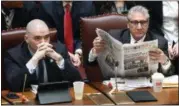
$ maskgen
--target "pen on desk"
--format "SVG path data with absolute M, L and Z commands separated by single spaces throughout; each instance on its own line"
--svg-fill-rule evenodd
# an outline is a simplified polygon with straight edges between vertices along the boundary
M 14 105 L 15 105 L 13 102 L 3 96 L 1 96 L 2 98 L 3 99 L 9 103 L 9 104 Z
M 119 81 L 116 83 L 121 84 L 125 84 L 125 81 L 120 81 L 122 82 Z

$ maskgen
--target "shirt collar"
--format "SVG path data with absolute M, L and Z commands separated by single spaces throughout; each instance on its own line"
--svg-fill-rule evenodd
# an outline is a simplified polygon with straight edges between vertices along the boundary
M 66 2 L 64 1 L 62 2 L 63 4 L 64 9 L 67 3 L 70 5 L 70 10 L 72 6 L 72 2 Z
M 130 43 L 133 44 L 137 41 L 136 40 L 133 38 L 132 34 L 130 34 L 131 38 Z M 146 36 L 146 33 L 139 41 L 138 39 L 137 43 L 142 42 L 143 42 Z

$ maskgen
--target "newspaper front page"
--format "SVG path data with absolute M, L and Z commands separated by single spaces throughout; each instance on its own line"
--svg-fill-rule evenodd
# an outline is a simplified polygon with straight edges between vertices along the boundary
M 114 77 L 116 73 L 115 68 L 116 63 L 118 63 L 117 70 L 117 76 L 120 77 L 131 77 L 148 76 L 157 71 L 158 67 L 158 62 L 155 61 L 151 61 L 149 57 L 149 51 L 158 47 L 158 40 L 149 41 L 140 43 L 132 44 L 123 44 L 119 41 L 114 38 L 109 34 L 105 31 L 101 29 L 97 28 L 96 31 L 97 35 L 104 39 L 106 43 L 105 51 L 99 54 L 97 60 L 98 62 L 104 77 Z

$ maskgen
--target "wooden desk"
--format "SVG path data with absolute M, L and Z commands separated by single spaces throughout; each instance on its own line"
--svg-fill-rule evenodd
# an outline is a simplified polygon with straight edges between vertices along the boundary
M 83 100 L 75 100 L 74 96 L 74 92 L 73 88 L 70 88 L 70 93 L 72 97 L 72 102 L 70 103 L 60 103 L 58 104 L 67 105 L 95 105 L 95 103 L 88 98 L 85 94 L 86 93 L 99 93 L 100 90 L 103 94 L 107 95 L 107 94 L 111 89 L 104 85 L 100 82 L 98 84 L 98 82 L 96 83 L 91 83 L 90 85 L 86 84 L 85 85 L 84 92 L 84 96 Z M 154 93 L 151 88 L 147 88 L 143 89 L 135 89 L 138 90 L 147 90 L 153 94 L 157 99 L 159 101 L 153 102 L 147 102 L 135 103 L 138 104 L 177 104 L 179 103 L 178 98 L 178 88 L 164 88 L 162 92 L 158 93 Z M 29 104 L 38 104 L 36 100 L 35 99 L 35 94 L 34 94 L 30 91 L 28 91 L 23 94 L 27 97 L 28 97 L 28 99 L 32 102 Z M 7 91 L 2 91 L 2 95 L 6 95 L 8 91 L 6 90 Z M 6 101 L 2 99 L 1 102 L 3 104 L 7 104 L 7 102 Z M 96 90 L 97 88 L 99 90 Z M 95 87 L 96 89 L 94 89 Z
M 59 104 L 66 105 L 95 105 L 95 103 L 88 98 L 85 94 L 88 93 L 101 93 L 87 84 L 85 84 L 84 91 L 84 95 L 82 100 L 75 100 L 74 96 L 74 92 L 73 88 L 70 88 L 70 93 L 72 98 L 72 102 L 70 103 L 61 103 Z M 36 100 L 35 99 L 36 95 L 35 97 L 35 94 L 30 91 L 26 91 L 28 92 L 24 92 L 24 95 L 29 99 L 31 103 L 28 104 L 38 104 Z M 8 92 L 9 91 L 6 90 L 2 91 L 2 95 L 6 95 Z M 6 101 L 2 99 L 1 102 L 1 104 L 7 104 L 7 102 Z M 19 99 L 17 100 L 17 99 L 13 101 L 21 101 Z
M 134 103 L 137 104 L 179 104 L 178 95 L 178 88 L 163 88 L 162 92 L 157 93 L 153 92 L 152 88 L 145 88 L 141 89 L 135 89 L 139 91 L 140 90 L 148 90 L 152 95 L 156 97 L 158 101 L 154 102 L 148 102 Z M 108 96 L 108 94 L 111 89 L 104 85 L 100 82 L 95 82 L 97 83 L 91 83 L 90 85 L 102 92 L 104 94 Z

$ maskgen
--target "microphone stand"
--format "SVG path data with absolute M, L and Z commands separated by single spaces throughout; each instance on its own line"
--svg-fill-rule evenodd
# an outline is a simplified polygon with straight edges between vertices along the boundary
M 117 92 L 118 92 L 117 77 L 117 71 L 119 63 L 118 61 L 115 61 L 115 65 L 114 69 L 115 73 L 115 81 Z

